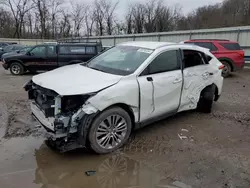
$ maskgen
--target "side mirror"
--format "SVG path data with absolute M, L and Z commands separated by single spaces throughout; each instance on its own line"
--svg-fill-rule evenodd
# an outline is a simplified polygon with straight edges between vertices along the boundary
M 27 52 L 26 55 L 31 56 L 32 56 L 31 53 L 32 52 Z
M 20 53 L 20 50 L 17 50 L 16 53 Z

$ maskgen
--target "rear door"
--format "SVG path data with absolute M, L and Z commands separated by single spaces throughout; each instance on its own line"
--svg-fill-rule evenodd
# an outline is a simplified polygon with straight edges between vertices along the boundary
M 150 64 L 144 71 L 141 76 L 138 77 L 138 81 L 140 86 L 140 98 L 141 102 L 140 113 L 140 121 L 144 121 L 151 118 L 166 114 L 171 114 L 177 111 L 180 103 L 180 99 L 183 79 L 182 74 L 179 52 L 179 48 L 175 50 L 171 50 L 165 51 L 158 55 Z
M 215 71 L 209 64 L 207 58 L 204 53 L 199 51 L 187 49 L 183 49 L 182 51 L 183 55 L 183 61 L 184 67 L 183 71 L 184 83 L 182 92 L 180 108 L 179 107 L 179 112 L 187 110 L 196 109 L 198 101 L 199 101 L 201 91 L 207 86 L 212 84 L 213 82 Z

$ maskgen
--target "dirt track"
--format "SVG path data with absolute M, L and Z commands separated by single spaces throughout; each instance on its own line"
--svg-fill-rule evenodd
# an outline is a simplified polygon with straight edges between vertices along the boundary
M 30 79 L 30 75 L 14 77 L 0 67 L 0 137 L 6 136 L 0 140 L 0 188 L 7 188 L 25 187 L 30 188 L 36 187 L 49 188 L 55 187 L 66 188 L 99 187 L 120 188 L 124 187 L 161 188 L 165 187 L 172 188 L 250 188 L 250 182 L 250 86 L 250 70 L 239 73 L 225 80 L 223 94 L 219 101 L 214 105 L 213 113 L 207 115 L 194 112 L 185 112 L 140 130 L 133 134 L 128 144 L 115 154 L 102 156 L 93 155 L 91 152 L 83 150 L 71 152 L 63 155 L 55 153 L 45 146 L 43 142 L 43 132 L 31 118 L 26 95 L 22 88 L 23 84 Z M 88 177 L 85 173 L 88 169 L 97 171 L 95 175 Z

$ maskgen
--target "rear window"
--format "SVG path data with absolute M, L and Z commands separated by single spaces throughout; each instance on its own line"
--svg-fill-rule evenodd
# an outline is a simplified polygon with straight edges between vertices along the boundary
M 212 51 L 217 51 L 218 50 L 216 46 L 211 42 L 188 42 L 189 44 L 193 44 L 201 47 L 206 48 Z
M 239 44 L 237 43 L 220 43 L 220 45 L 221 45 L 228 50 L 241 50 L 241 48 Z
M 60 46 L 59 49 L 60 54 L 96 54 L 96 48 L 93 46 Z

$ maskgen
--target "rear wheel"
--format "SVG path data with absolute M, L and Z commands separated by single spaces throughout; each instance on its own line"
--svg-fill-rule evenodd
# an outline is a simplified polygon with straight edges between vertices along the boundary
M 10 65 L 10 72 L 14 75 L 22 75 L 24 73 L 24 69 L 23 65 L 17 62 L 13 63 Z
M 90 145 L 91 149 L 95 151 L 96 153 L 103 154 L 109 153 L 114 151 L 121 147 L 128 139 L 130 135 L 132 127 L 132 124 L 131 119 L 129 115 L 126 111 L 121 108 L 117 107 L 115 107 L 106 110 L 97 116 L 93 122 L 90 129 L 88 138 L 89 138 Z
M 223 70 L 222 71 L 222 76 L 225 78 L 231 75 L 232 71 L 231 65 L 227 62 L 225 61 L 221 61 L 221 63 L 225 66 Z

